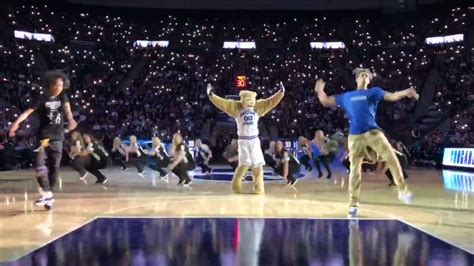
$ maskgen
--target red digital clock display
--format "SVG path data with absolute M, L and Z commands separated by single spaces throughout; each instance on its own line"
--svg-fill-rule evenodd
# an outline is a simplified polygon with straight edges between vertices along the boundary
M 236 85 L 237 89 L 242 90 L 240 89 L 245 89 L 247 87 L 248 83 L 247 77 L 244 75 L 237 75 L 236 80 Z

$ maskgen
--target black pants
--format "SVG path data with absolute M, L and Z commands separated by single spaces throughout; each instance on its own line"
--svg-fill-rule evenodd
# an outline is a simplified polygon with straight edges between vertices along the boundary
M 310 159 L 309 155 L 305 154 L 301 156 L 299 160 L 301 164 L 303 164 L 305 166 L 305 170 L 309 171 L 313 171 L 311 170 L 313 169 L 310 163 Z
M 144 166 L 145 168 L 143 161 L 143 157 L 138 157 L 136 156 L 138 155 L 130 153 L 132 154 L 129 154 L 129 163 L 130 163 L 137 169 L 139 173 L 142 173 L 144 170 Z
M 342 165 L 348 170 L 346 171 L 350 171 L 350 162 L 347 156 L 342 162 Z
M 168 173 L 163 169 L 167 167 L 170 162 L 170 159 L 168 158 L 162 158 L 164 159 L 157 158 L 154 163 L 154 164 L 149 165 L 149 166 L 151 169 L 159 172 L 161 177 L 165 176 Z
M 73 160 L 71 165 L 73 169 L 77 171 L 82 176 L 83 176 L 88 172 L 89 172 L 97 178 L 97 181 L 102 181 L 106 179 L 106 178 L 100 171 L 100 169 L 104 169 L 107 168 L 107 160 L 102 160 L 98 161 L 90 155 L 86 155 L 88 156 L 76 156 Z
M 234 170 L 235 172 L 235 170 L 238 166 L 238 162 L 236 161 L 232 161 L 234 162 L 228 162 L 228 163 L 232 168 Z
M 127 168 L 127 164 L 125 160 L 125 158 L 120 152 L 116 151 L 111 154 L 114 163 L 120 163 L 120 164 L 124 170 L 125 169 Z
M 276 166 L 276 162 L 273 158 L 273 157 L 267 154 L 264 154 L 264 158 L 266 165 L 267 165 L 274 169 L 275 173 L 276 172 L 278 171 Z
M 326 155 L 321 155 L 315 158 L 314 161 L 315 167 L 316 167 L 318 171 L 319 179 L 323 175 L 321 170 L 321 166 L 320 165 L 322 164 L 328 173 L 327 179 L 331 178 L 332 174 L 331 169 L 329 164 L 334 160 L 335 156 L 335 154 L 334 153 L 330 153 Z
M 187 166 L 187 164 L 183 162 L 179 163 L 172 171 L 175 175 L 177 175 L 180 181 L 180 183 L 182 182 L 189 181 L 190 179 L 188 172 L 189 166 Z
M 84 156 L 77 156 L 74 158 L 73 159 L 71 163 L 71 166 L 74 170 L 78 172 L 81 177 L 84 176 L 87 172 L 84 166 L 85 164 L 85 160 Z
M 38 183 L 44 191 L 52 191 L 56 185 L 59 171 L 60 164 L 62 156 L 63 142 L 61 141 L 50 141 L 48 147 L 42 148 L 38 151 L 36 158 L 36 174 Z
M 299 171 L 300 166 L 298 165 L 294 165 L 290 164 L 289 166 L 288 173 L 288 179 L 290 180 L 294 180 L 296 179 L 295 174 L 297 174 Z M 280 175 L 281 176 L 283 176 L 284 166 L 285 165 L 281 164 L 276 168 L 276 173 Z
M 205 158 L 202 157 L 200 153 L 198 153 L 197 156 L 197 163 L 200 168 L 201 166 L 202 172 L 203 173 L 207 172 L 210 173 L 212 169 L 212 168 L 209 167 L 209 164 L 206 164 Z
M 33 161 L 34 155 L 32 150 L 28 148 L 24 149 L 22 149 L 17 151 L 17 153 L 20 159 L 20 163 L 22 167 L 31 167 L 31 165 Z

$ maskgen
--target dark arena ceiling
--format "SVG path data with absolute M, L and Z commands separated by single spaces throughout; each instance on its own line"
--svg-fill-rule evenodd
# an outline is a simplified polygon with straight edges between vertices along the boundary
M 396 10 L 405 11 L 414 11 L 417 7 L 427 4 L 433 4 L 447 2 L 446 0 L 66 0 L 66 2 L 88 5 L 141 8 L 179 9 L 208 9 L 231 10 L 346 10 L 369 9 L 382 9 L 396 11 Z

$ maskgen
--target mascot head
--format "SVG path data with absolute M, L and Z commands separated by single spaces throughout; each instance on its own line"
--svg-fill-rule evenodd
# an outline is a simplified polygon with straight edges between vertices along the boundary
M 244 108 L 251 108 L 255 107 L 256 101 L 256 96 L 257 96 L 256 92 L 246 90 L 242 90 L 239 94 L 241 102 Z

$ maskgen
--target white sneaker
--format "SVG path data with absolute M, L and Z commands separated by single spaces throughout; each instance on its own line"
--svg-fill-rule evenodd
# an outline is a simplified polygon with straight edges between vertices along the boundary
M 353 219 L 358 217 L 358 207 L 350 207 L 348 213 L 348 217 L 349 219 Z
M 139 171 L 138 175 L 143 178 L 145 178 L 144 173 L 144 171 L 140 172 Z
M 34 202 L 36 206 L 44 206 L 49 203 L 54 202 L 53 193 L 50 191 L 46 192 L 42 191 L 41 193 L 40 191 L 41 197 Z
M 166 174 L 166 175 L 162 177 L 162 179 L 165 183 L 169 183 L 169 174 Z
M 52 199 L 47 199 L 44 206 L 47 211 L 48 209 L 48 211 L 52 209 L 53 207 L 54 202 L 55 202 L 54 198 L 50 198 Z
M 288 183 L 288 184 L 290 187 L 294 187 L 299 180 L 297 179 L 299 178 L 295 178 Z
M 88 175 L 88 172 L 86 172 L 83 176 L 79 177 L 80 182 L 81 181 L 85 181 Z
M 404 191 L 406 192 L 399 192 L 398 195 L 398 199 L 404 203 L 407 204 L 411 204 L 413 201 L 413 193 L 409 191 Z

